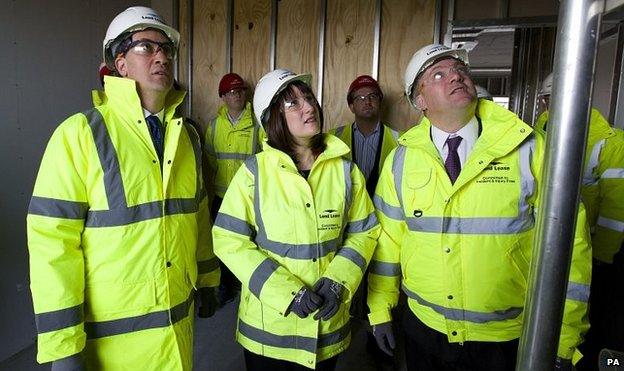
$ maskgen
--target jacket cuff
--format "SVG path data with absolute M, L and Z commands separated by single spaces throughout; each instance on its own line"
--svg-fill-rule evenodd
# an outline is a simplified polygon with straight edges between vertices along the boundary
M 82 353 L 78 353 L 68 357 L 57 360 L 52 362 L 51 371 L 85 371 L 86 369 L 84 362 L 84 359 Z
M 368 315 L 370 324 L 371 326 L 392 321 L 392 317 L 391 313 L 389 309 L 383 309 L 385 310 L 373 311 L 375 312 L 371 311 L 372 312 Z

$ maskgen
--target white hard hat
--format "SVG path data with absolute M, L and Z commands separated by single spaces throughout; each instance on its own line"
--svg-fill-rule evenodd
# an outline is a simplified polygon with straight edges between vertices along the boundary
M 492 100 L 493 98 L 492 94 L 483 87 L 479 85 L 475 85 L 476 92 L 477 94 L 477 98 L 481 98 L 485 99 Z
M 295 74 L 294 72 L 284 69 L 276 69 L 264 75 L 258 82 L 255 89 L 253 100 L 254 113 L 259 124 L 264 125 L 268 119 L 268 109 L 275 96 L 285 89 L 288 84 L 294 81 L 301 81 L 310 86 L 311 74 Z
M 543 81 L 539 92 L 538 95 L 551 95 L 552 91 L 553 79 L 553 74 L 552 72 L 546 76 Z
M 467 51 L 464 49 L 452 49 L 444 45 L 438 44 L 431 44 L 422 48 L 415 52 L 407 66 L 404 79 L 405 93 L 410 103 L 413 107 L 417 108 L 410 97 L 412 93 L 414 80 L 437 60 L 446 56 L 460 60 L 467 65 L 469 64 Z
M 110 47 L 115 47 L 114 42 L 120 36 L 127 33 L 144 30 L 148 28 L 156 29 L 163 32 L 177 48 L 179 44 L 180 35 L 178 31 L 167 25 L 159 14 L 151 8 L 140 6 L 130 7 L 119 14 L 113 19 L 108 28 L 103 43 L 103 52 L 104 60 L 109 67 L 114 68 L 114 61 L 115 57 L 114 52 Z

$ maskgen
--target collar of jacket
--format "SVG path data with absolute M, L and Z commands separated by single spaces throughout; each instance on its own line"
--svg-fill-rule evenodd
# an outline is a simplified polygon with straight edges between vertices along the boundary
M 479 159 L 479 164 L 486 165 L 493 159 L 505 156 L 520 145 L 533 131 L 531 127 L 519 119 L 515 114 L 491 101 L 480 99 L 475 114 L 480 119 L 482 126 L 482 131 L 473 148 L 468 158 L 468 163 L 472 159 Z M 408 131 L 399 138 L 399 144 L 411 148 L 418 148 L 428 153 L 433 157 L 439 159 L 439 154 L 431 139 L 430 132 L 431 122 L 424 116 L 419 124 Z
M 314 163 L 313 168 L 317 166 L 317 164 L 330 159 L 345 156 L 349 151 L 349 147 L 336 137 L 332 135 L 328 135 L 324 134 L 324 140 L 326 144 L 326 148 L 324 152 L 320 154 L 316 161 Z M 288 154 L 272 147 L 265 141 L 263 148 L 263 152 L 277 167 L 294 172 L 298 172 L 295 164 Z
M 603 139 L 606 139 L 616 135 L 614 130 L 604 116 L 596 109 L 592 107 L 590 117 L 590 121 L 588 137 L 588 145 L 592 146 L 595 143 Z M 545 127 L 549 117 L 549 111 L 544 111 L 538 118 L 535 125 L 535 127 L 545 132 L 544 127 Z
M 118 77 L 107 76 L 105 79 L 105 91 L 92 91 L 92 97 L 94 100 L 94 105 L 97 106 L 106 104 L 123 115 L 123 116 L 144 118 L 142 105 L 137 90 L 135 81 L 131 79 Z M 164 115 L 165 121 L 169 121 L 174 115 L 176 109 L 182 102 L 186 94 L 184 91 L 179 91 L 172 88 L 167 95 L 165 102 L 165 113 Z
M 240 128 L 245 128 L 249 126 L 254 126 L 254 121 L 252 118 L 252 110 L 250 102 L 246 102 L 246 104 L 241 116 L 238 122 L 241 125 Z M 217 114 L 218 116 L 223 118 L 229 121 L 228 114 L 228 106 L 224 104 L 219 107 Z M 237 124 L 237 128 L 239 128 L 238 126 Z

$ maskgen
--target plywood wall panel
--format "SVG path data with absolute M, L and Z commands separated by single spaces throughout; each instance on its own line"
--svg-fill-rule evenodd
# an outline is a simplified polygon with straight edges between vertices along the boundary
M 271 0 L 234 0 L 233 36 L 232 57 L 232 72 L 235 72 L 242 76 L 252 87 L 256 84 L 259 78 L 269 70 L 270 64 L 270 38 Z
M 226 67 L 227 26 L 227 0 L 194 0 L 193 75 L 193 117 L 205 130 L 205 126 L 215 115 L 222 101 L 218 96 L 218 84 L 222 76 L 228 72 Z
M 286 68 L 298 73 L 309 73 L 313 75 L 312 86 L 315 93 L 318 82 L 317 76 L 319 55 L 319 29 L 322 19 L 321 9 L 322 5 L 322 0 L 280 0 L 278 8 L 276 54 L 276 68 Z
M 435 2 L 428 0 L 412 0 L 408 2 L 399 0 L 383 0 L 382 5 L 382 20 L 380 52 L 379 82 L 385 94 L 382 109 L 382 118 L 397 130 L 403 131 L 417 123 L 421 115 L 411 107 L 404 93 L 404 71 L 412 55 L 420 48 L 433 42 L 435 11 Z
M 179 0 L 179 22 L 180 42 L 178 54 L 178 81 L 183 88 L 187 89 L 188 73 L 188 49 L 189 51 L 188 38 L 186 30 L 188 26 L 188 6 L 189 0 Z
M 323 95 L 323 102 L 325 122 L 325 130 L 338 126 L 354 119 L 347 105 L 346 94 L 351 81 L 359 75 L 372 73 L 374 34 L 375 0 L 332 0 L 327 2 L 327 11 Z

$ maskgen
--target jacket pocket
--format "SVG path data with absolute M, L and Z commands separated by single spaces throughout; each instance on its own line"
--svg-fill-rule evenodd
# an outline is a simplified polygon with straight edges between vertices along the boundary
M 405 180 L 406 188 L 403 197 L 408 203 L 406 205 L 408 208 L 408 216 L 413 212 L 415 217 L 424 210 L 428 209 L 432 206 L 434 197 L 437 177 L 432 168 L 427 170 L 422 170 L 409 172 L 405 173 Z
M 522 247 L 520 243 L 516 242 L 507 252 L 508 257 L 517 274 L 516 276 L 519 277 L 521 285 L 524 287 L 527 287 L 528 279 L 528 275 L 530 267 L 529 261 L 522 250 Z
M 156 298 L 155 285 L 153 281 L 146 282 L 122 284 L 114 283 L 98 283 L 90 284 L 85 287 L 85 302 L 87 318 L 91 317 L 96 320 L 100 319 L 106 319 L 107 315 L 136 312 L 156 306 Z

